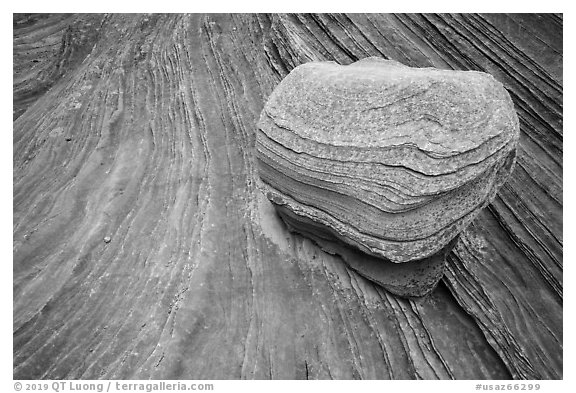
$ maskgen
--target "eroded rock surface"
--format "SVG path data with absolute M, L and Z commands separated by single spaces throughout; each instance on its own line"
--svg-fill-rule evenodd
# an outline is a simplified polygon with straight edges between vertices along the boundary
M 14 96 L 13 151 L 13 281 L 13 379 L 21 379 L 380 379 L 563 379 L 562 54 L 562 15 L 281 14 L 147 15 L 136 14 L 82 15 L 47 15 L 35 21 L 14 18 Z M 346 65 L 370 56 L 393 58 L 411 66 L 486 71 L 503 83 L 513 99 L 520 121 L 521 136 L 514 172 L 491 203 L 461 234 L 446 260 L 445 276 L 431 295 L 413 300 L 393 296 L 303 235 L 287 231 L 272 204 L 255 188 L 259 174 L 254 154 L 255 126 L 267 98 L 290 70 L 309 61 L 330 60 Z M 39 72 L 60 63 L 61 71 L 38 81 Z M 67 35 L 66 31 L 85 30 L 90 22 L 98 35 Z
M 381 258 L 383 264 L 413 262 L 403 268 L 407 292 L 398 291 L 398 282 L 393 286 L 396 293 L 412 296 L 423 295 L 435 286 L 442 275 L 446 247 L 478 214 L 491 200 L 512 171 L 519 134 L 518 122 L 511 99 L 502 85 L 486 73 L 408 67 L 395 61 L 371 57 L 346 66 L 330 62 L 310 62 L 295 68 L 272 93 L 261 114 L 257 143 L 260 174 L 270 200 L 279 207 L 278 211 L 291 228 L 321 243 L 337 239 L 374 257 Z

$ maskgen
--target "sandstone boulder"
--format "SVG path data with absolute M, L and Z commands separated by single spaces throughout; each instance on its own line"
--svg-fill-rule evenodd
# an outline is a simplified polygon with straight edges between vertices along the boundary
M 442 70 L 431 68 L 412 68 L 391 60 L 368 58 L 346 66 L 330 62 L 311 62 L 296 67 L 276 88 L 267 101 L 258 123 L 257 148 L 260 175 L 266 193 L 290 228 L 322 243 L 344 244 L 382 262 L 379 275 L 363 272 L 386 287 L 385 268 L 398 270 L 393 264 L 401 264 L 406 286 L 417 281 L 416 287 L 404 293 L 402 282 L 394 282 L 394 293 L 417 297 L 430 291 L 440 278 L 447 247 L 493 198 L 512 171 L 519 134 L 518 122 L 512 101 L 503 86 L 490 75 L 482 72 Z M 429 258 L 433 260 L 434 279 L 419 280 L 425 275 L 418 267 Z M 375 270 L 353 266 L 358 272 Z M 347 251 L 334 251 L 346 258 Z

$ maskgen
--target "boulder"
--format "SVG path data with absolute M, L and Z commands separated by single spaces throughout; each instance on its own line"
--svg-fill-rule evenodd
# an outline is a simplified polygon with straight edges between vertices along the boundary
M 339 65 L 333 62 L 312 62 L 298 66 L 284 78 L 269 97 L 259 119 L 256 145 L 260 176 L 267 195 L 291 230 L 312 238 L 325 249 L 339 254 L 355 269 L 397 294 L 407 296 L 421 296 L 431 291 L 442 276 L 445 255 L 459 234 L 495 196 L 512 171 L 519 134 L 518 120 L 510 97 L 504 87 L 490 75 L 482 72 L 443 70 L 432 68 L 412 68 L 391 60 L 367 58 L 348 65 Z M 389 281 L 400 268 L 402 280 Z M 368 261 L 364 265 L 380 265 L 378 269 L 362 267 L 361 259 Z M 349 253 L 364 257 L 346 258 Z

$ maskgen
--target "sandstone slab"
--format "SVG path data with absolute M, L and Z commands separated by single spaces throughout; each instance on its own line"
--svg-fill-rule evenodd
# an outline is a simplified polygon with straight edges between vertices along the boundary
M 35 23 L 14 21 L 14 98 L 13 149 L 13 261 L 5 275 L 13 279 L 13 379 L 65 379 L 473 379 L 563 379 L 562 256 L 562 15 L 278 14 L 66 15 L 48 15 Z M 400 299 L 358 274 L 337 255 L 330 255 L 307 238 L 288 230 L 265 194 L 256 191 L 258 170 L 254 157 L 255 125 L 269 94 L 294 67 L 312 60 L 332 60 L 344 65 L 367 56 L 393 57 L 413 66 L 483 70 L 503 82 L 514 101 L 522 132 L 514 172 L 490 205 L 464 230 L 447 258 L 444 277 L 432 293 L 420 299 Z M 90 54 L 82 61 L 75 26 L 86 28 L 90 22 L 101 34 L 86 36 Z M 61 63 L 64 75 L 47 73 L 40 74 Z M 388 263 L 402 269 L 415 263 Z M 256 218 L 265 213 L 265 226 Z

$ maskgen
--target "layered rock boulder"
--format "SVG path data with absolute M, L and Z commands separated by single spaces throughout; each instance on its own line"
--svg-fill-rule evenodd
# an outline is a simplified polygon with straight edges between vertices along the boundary
M 512 101 L 503 86 L 490 75 L 480 72 L 443 70 L 431 68 L 412 68 L 391 60 L 368 58 L 346 66 L 330 62 L 310 62 L 295 68 L 274 90 L 263 109 L 258 125 L 257 148 L 260 175 L 266 194 L 290 229 L 311 238 L 328 251 L 339 254 L 354 269 L 399 295 L 420 296 L 429 292 L 442 276 L 445 256 L 459 234 L 493 198 L 512 171 L 519 134 L 518 122 Z

